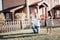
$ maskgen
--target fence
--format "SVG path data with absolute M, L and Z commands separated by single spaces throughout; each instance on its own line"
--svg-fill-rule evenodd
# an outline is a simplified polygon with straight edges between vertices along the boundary
M 23 29 L 27 27 L 27 28 L 30 27 L 30 21 L 27 19 L 23 20 L 22 21 L 20 20 L 8 21 L 7 20 L 4 24 L 0 24 L 0 32 L 8 32 L 12 31 L 19 30 Z
M 60 19 L 55 19 L 53 20 L 54 26 L 60 26 Z
M 16 20 L 10 21 L 12 20 L 8 21 L 5 21 L 4 25 L 3 23 L 0 23 L 0 32 L 8 32 L 18 30 L 26 29 L 27 28 L 31 28 L 31 23 L 29 19 L 24 19 L 26 20 Z M 54 26 L 60 26 L 60 19 L 55 19 L 53 20 Z M 45 25 L 45 21 L 43 19 L 41 22 L 41 26 L 44 25 Z

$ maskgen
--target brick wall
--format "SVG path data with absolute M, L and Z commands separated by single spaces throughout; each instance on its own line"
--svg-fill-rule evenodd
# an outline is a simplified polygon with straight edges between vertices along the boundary
M 3 9 L 7 9 L 7 8 L 15 6 L 20 5 L 25 3 L 25 0 L 3 0 Z
M 43 1 L 41 0 L 29 0 L 29 3 L 30 5 L 40 1 Z

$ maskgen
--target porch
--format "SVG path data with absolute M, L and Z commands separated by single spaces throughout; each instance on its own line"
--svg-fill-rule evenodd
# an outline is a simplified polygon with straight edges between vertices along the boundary
M 53 18 L 54 26 L 60 26 L 60 4 L 58 4 L 54 6 L 51 10 Z
M 5 16 L 6 16 L 6 20 L 3 26 L 3 24 L 0 30 L 1 32 L 10 32 L 10 31 L 14 31 L 14 30 L 21 30 L 21 29 L 25 29 L 25 28 L 31 28 L 31 19 L 30 16 L 32 13 L 37 13 L 38 14 L 38 16 L 40 18 L 40 15 L 42 15 L 44 17 L 47 11 L 47 6 L 49 6 L 44 2 L 35 3 L 31 5 L 28 5 L 28 7 L 25 6 L 25 5 L 21 5 L 17 7 L 9 10 L 7 10 L 7 12 L 5 12 L 6 15 Z M 41 20 L 41 26 L 45 26 L 45 20 Z M 17 17 L 15 16 L 17 14 L 19 15 Z M 22 15 L 22 16 L 20 14 L 25 14 L 25 15 Z M 29 17 L 30 19 L 28 19 Z M 26 15 L 26 16 L 25 16 Z M 21 17 L 20 16 L 21 16 Z M 16 19 L 16 20 L 15 20 Z

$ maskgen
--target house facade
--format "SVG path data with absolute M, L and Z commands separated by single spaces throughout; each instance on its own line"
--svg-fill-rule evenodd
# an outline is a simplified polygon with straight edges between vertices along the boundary
M 14 12 L 9 12 L 13 9 L 16 10 L 14 8 L 19 9 L 20 7 L 21 6 L 25 4 L 25 0 L 21 0 L 23 1 L 19 0 L 18 1 L 16 0 L 11 0 L 13 1 L 9 0 L 2 0 L 0 1 L 1 3 L 1 8 L 0 6 L 1 10 L 0 11 L 1 11 L 5 14 L 5 18 L 8 19 L 9 19 L 13 20 L 14 18 L 13 19 L 14 15 Z M 17 7 L 18 8 L 16 8 L 16 7 Z
M 36 2 L 35 0 L 28 0 L 29 1 L 29 3 L 27 3 L 27 0 L 13 0 L 11 1 L 11 0 L 1 0 L 1 6 L 2 7 L 0 11 L 3 11 L 5 13 L 6 13 L 5 16 L 7 16 L 8 15 L 9 17 L 6 17 L 6 19 L 14 19 L 14 12 L 15 12 L 15 10 L 17 10 L 23 8 L 24 11 L 26 12 L 25 10 L 26 8 L 23 8 L 24 7 L 26 6 L 26 4 L 30 5 L 41 1 L 41 0 L 37 0 Z M 10 14 L 11 16 L 9 16 Z M 9 17 L 11 17 L 9 18 Z M 22 6 L 22 7 L 21 6 Z
M 31 14 L 37 13 L 40 18 L 41 14 L 43 17 L 48 14 L 46 13 L 47 11 L 47 9 L 48 5 L 43 1 L 40 1 L 36 2 L 32 3 L 34 4 L 29 4 L 27 10 L 26 7 L 23 8 L 16 11 L 14 12 L 17 13 L 22 13 L 22 12 L 26 14 L 28 18 L 29 17 L 30 17 Z M 45 26 L 45 20 L 41 20 L 42 22 L 41 21 L 41 26 Z M 28 12 L 29 14 L 26 13 Z M 29 10 L 30 11 L 28 11 L 28 10 Z M 28 15 L 29 15 L 29 16 L 28 17 Z
M 56 20 L 58 20 L 59 21 L 60 20 L 60 0 L 37 0 L 35 1 L 35 0 L 29 0 L 27 1 L 27 0 L 23 0 L 21 1 L 21 0 L 12 0 L 12 1 L 11 0 L 2 0 L 0 2 L 1 3 L 1 6 L 0 6 L 0 12 L 1 10 L 4 12 L 5 16 L 6 19 L 11 19 L 11 20 L 14 20 L 15 19 L 15 15 L 16 13 L 22 13 L 22 12 L 25 13 L 27 15 L 27 18 L 31 13 L 35 12 L 36 9 L 37 11 L 40 10 L 39 12 L 40 12 L 40 15 L 42 15 L 42 14 L 48 14 L 43 11 L 46 11 L 46 8 L 45 8 L 42 6 L 42 8 L 39 9 L 39 7 L 35 7 L 38 6 L 38 4 L 41 4 L 42 1 L 44 1 L 46 4 L 48 4 L 48 8 L 47 8 L 47 11 L 52 11 L 53 17 L 54 18 L 54 25 L 55 23 L 58 23 L 58 24 L 55 25 L 57 25 L 60 24 L 60 23 L 58 23 Z M 26 4 L 28 4 L 26 5 Z M 43 4 L 43 3 L 42 3 Z M 44 4 L 45 5 L 45 4 Z M 52 4 L 52 5 L 51 5 Z M 41 6 L 41 5 L 40 6 Z
M 54 20 L 53 18 L 54 24 L 54 26 L 60 26 L 60 21 L 59 23 L 60 19 L 60 0 L 42 0 L 44 1 L 49 4 L 47 5 L 49 6 L 48 9 L 48 11 L 52 11 L 52 13 Z
M 48 6 L 46 2 L 44 2 L 41 0 L 35 0 L 37 1 L 33 0 L 27 0 L 29 1 L 25 0 L 20 1 L 22 0 L 11 0 L 13 1 L 9 0 L 1 0 L 2 2 L 2 11 L 5 15 L 5 18 L 8 20 L 14 20 L 16 18 L 15 15 L 17 13 L 25 13 L 27 17 L 30 17 L 30 14 L 33 13 L 38 13 L 39 17 L 40 15 L 44 15 L 43 16 L 47 14 L 46 12 L 47 10 L 47 6 Z M 44 22 L 43 21 L 43 23 L 44 23 Z
M 15 14 L 19 14 L 22 15 L 22 17 L 24 17 L 25 14 L 25 18 L 27 18 L 30 19 L 31 16 L 29 15 L 36 13 L 38 14 L 38 17 L 42 18 L 43 20 L 41 20 L 41 26 L 45 26 L 45 22 L 46 20 L 44 20 L 45 15 L 49 14 L 46 12 L 51 11 L 52 12 L 52 15 L 54 19 L 53 19 L 54 26 L 60 26 L 60 0 L 0 0 L 1 6 L 0 6 L 0 12 L 3 12 L 5 16 L 5 18 L 6 20 L 13 20 L 14 21 L 16 18 Z M 16 24 L 11 27 L 11 26 L 10 27 L 12 28 L 16 28 L 17 29 L 18 28 Z M 24 29 L 26 26 L 25 26 L 26 24 L 24 24 L 24 20 L 22 21 L 22 24 L 23 24 L 22 26 L 23 26 Z M 42 17 L 40 17 L 41 15 Z M 19 28 L 21 25 L 19 24 L 20 25 Z M 13 26 L 15 26 L 15 27 L 13 27 Z M 24 15 L 21 14 L 24 14 Z M 29 24 L 27 23 L 27 24 Z M 18 16 L 19 17 L 19 16 Z M 24 18 L 23 18 L 24 19 Z M 18 23 L 17 24 L 18 24 Z M 16 26 L 15 25 L 16 25 Z M 6 27 L 7 27 L 7 26 Z M 28 26 L 29 27 L 29 26 Z M 8 27 L 9 28 L 9 27 Z M 17 27 L 17 28 L 16 28 Z

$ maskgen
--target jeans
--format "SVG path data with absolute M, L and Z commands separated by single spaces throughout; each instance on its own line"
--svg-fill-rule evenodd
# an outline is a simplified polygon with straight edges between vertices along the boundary
M 35 34 L 36 33 L 40 33 L 40 27 L 35 25 L 33 25 L 32 28 Z

